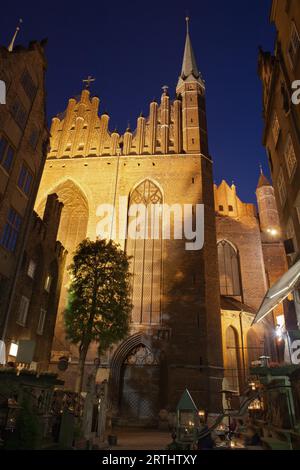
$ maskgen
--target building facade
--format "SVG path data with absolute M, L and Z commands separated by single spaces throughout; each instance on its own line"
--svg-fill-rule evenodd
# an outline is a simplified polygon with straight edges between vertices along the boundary
M 260 51 L 258 68 L 263 87 L 263 116 L 264 120 L 263 143 L 267 151 L 269 163 L 283 235 L 286 242 L 286 250 L 291 265 L 298 256 L 300 248 L 300 105 L 296 105 L 292 102 L 293 86 L 294 81 L 299 79 L 300 73 L 300 17 L 299 2 L 295 0 L 287 0 L 283 1 L 273 0 L 270 19 L 274 23 L 277 32 L 276 43 L 274 53 Z
M 20 261 L 29 229 L 34 203 L 45 158 L 45 143 L 48 138 L 48 132 L 46 127 L 45 104 L 45 72 L 46 64 L 43 43 L 34 42 L 30 44 L 28 48 L 18 46 L 10 50 L 5 47 L 0 47 L 0 78 L 5 83 L 6 93 L 6 104 L 0 105 L 0 292 L 0 326 L 1 337 L 5 337 L 5 328 L 7 315 L 11 308 Z
M 281 229 L 289 265 L 293 265 L 299 258 L 300 248 L 300 105 L 294 100 L 293 95 L 299 87 L 295 85 L 295 81 L 299 80 L 300 72 L 300 17 L 299 2 L 292 0 L 281 1 L 273 0 L 270 17 L 271 22 L 274 23 L 277 33 L 274 53 L 260 51 L 259 58 L 258 70 L 263 86 L 263 116 L 264 120 L 263 145 L 266 147 L 279 215 Z M 300 325 L 300 297 L 299 290 L 294 290 L 293 297 L 294 304 L 293 311 L 294 318 L 291 322 L 292 325 Z
M 265 342 L 265 330 L 275 326 L 265 322 L 251 329 L 252 321 L 268 287 L 268 276 L 274 278 L 282 274 L 284 265 L 283 248 L 279 231 L 274 234 L 278 217 L 273 195 L 271 206 L 265 207 L 264 190 L 258 187 L 259 220 L 254 205 L 241 202 L 234 186 L 230 187 L 223 181 L 219 187 L 213 185 L 212 162 L 208 149 L 204 82 L 198 70 L 189 35 L 187 31 L 182 69 L 177 86 L 175 99 L 171 100 L 168 89 L 164 86 L 160 102 L 150 102 L 148 117 L 138 116 L 136 130 L 128 128 L 124 134 L 109 131 L 109 116 L 105 113 L 99 116 L 99 99 L 84 88 L 80 96 L 69 100 L 66 112 L 52 119 L 50 147 L 36 203 L 36 211 L 41 214 L 49 194 L 56 193 L 63 206 L 58 238 L 68 251 L 66 266 L 70 264 L 74 250 L 84 237 L 96 239 L 103 216 L 103 203 L 115 208 L 108 221 L 108 235 L 120 244 L 132 258 L 132 302 L 131 329 L 129 337 L 114 347 L 101 359 L 102 377 L 109 379 L 111 407 L 119 422 L 156 421 L 160 409 L 174 410 L 183 391 L 188 388 L 199 407 L 212 412 L 220 411 L 222 403 L 222 389 L 227 388 L 241 394 L 247 385 L 249 364 L 263 354 L 277 355 L 271 342 Z M 51 368 L 56 371 L 60 356 L 68 357 L 70 362 L 67 372 L 60 373 L 67 387 L 73 387 L 77 376 L 78 350 L 65 339 L 63 315 L 67 300 L 68 274 L 65 270 L 53 345 Z M 169 227 L 172 234 L 183 217 L 182 207 L 187 203 L 191 208 L 189 222 L 195 223 L 197 204 L 204 204 L 204 246 L 199 250 L 186 250 L 186 240 L 173 236 L 166 240 L 160 228 L 165 225 L 166 207 L 172 207 L 174 214 Z M 132 239 L 120 236 L 119 227 L 132 216 L 133 206 L 142 202 L 147 207 L 146 218 L 150 206 L 157 207 L 159 224 L 156 239 Z M 93 345 L 87 359 L 87 376 L 93 368 L 97 352 Z
M 189 388 L 199 406 L 215 412 L 221 407 L 222 363 L 221 329 L 212 169 L 212 162 L 208 150 L 205 101 L 205 85 L 197 68 L 188 32 L 187 34 L 182 69 L 176 90 L 176 99 L 171 100 L 167 88 L 163 89 L 160 103 L 150 102 L 149 117 L 138 116 L 136 131 L 127 130 L 123 135 L 108 130 L 109 115 L 98 115 L 99 98 L 90 96 L 89 90 L 84 89 L 79 98 L 70 98 L 65 114 L 53 119 L 51 129 L 51 144 L 37 200 L 37 212 L 42 211 L 48 194 L 55 192 L 64 205 L 58 238 L 69 252 L 68 264 L 77 245 L 85 237 L 95 239 L 100 218 L 98 205 L 111 203 L 115 208 L 117 226 L 122 218 L 126 220 L 132 204 L 143 201 L 145 205 L 177 205 L 182 208 L 185 203 L 193 206 L 191 216 L 195 217 L 196 204 L 204 204 L 204 248 L 196 251 L 186 250 L 185 239 L 164 239 L 160 231 L 156 240 L 122 240 L 112 231 L 112 236 L 134 258 L 133 269 L 131 335 L 109 353 L 112 406 L 116 413 L 139 421 L 152 419 L 160 409 L 174 408 L 185 388 Z M 53 350 L 53 364 L 62 355 L 73 356 L 66 384 L 73 382 L 76 374 L 76 348 L 72 348 L 65 339 L 63 316 L 66 300 L 66 287 L 61 296 Z M 120 197 L 127 198 L 125 213 L 120 210 Z M 92 366 L 96 352 L 91 350 L 88 361 Z M 64 286 L 68 285 L 68 276 L 65 272 Z M 171 221 L 171 234 L 175 224 Z
M 282 306 L 274 310 L 274 315 L 257 325 L 252 326 L 253 319 L 260 306 L 267 289 L 283 275 L 287 268 L 285 253 L 279 226 L 279 219 L 274 196 L 274 190 L 265 176 L 261 174 L 258 183 L 256 192 L 258 208 L 258 213 L 254 204 L 244 203 L 239 198 L 234 183 L 230 186 L 223 180 L 219 186 L 214 185 L 217 235 L 218 261 L 220 281 L 222 333 L 222 340 L 224 364 L 224 380 L 223 389 L 228 389 L 241 393 L 247 386 L 247 379 L 249 375 L 249 368 L 253 362 L 259 360 L 260 356 L 269 356 L 274 362 L 281 361 L 274 340 L 274 334 L 277 324 L 283 324 L 283 311 Z
M 8 361 L 26 365 L 39 371 L 47 371 L 50 362 L 54 330 L 64 268 L 65 264 L 66 252 L 61 244 L 57 239 L 57 235 L 63 204 L 59 202 L 56 194 L 50 194 L 47 199 L 42 220 L 34 211 L 31 217 L 28 239 L 23 252 L 21 267 L 19 271 L 10 315 L 7 320 L 6 333 L 6 343 L 8 347 Z

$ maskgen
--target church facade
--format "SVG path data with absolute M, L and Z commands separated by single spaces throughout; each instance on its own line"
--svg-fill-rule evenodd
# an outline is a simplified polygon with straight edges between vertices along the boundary
M 187 32 L 182 69 L 176 89 L 176 97 L 171 101 L 167 88 L 163 89 L 160 102 L 150 102 L 148 117 L 138 116 L 136 130 L 127 129 L 124 135 L 109 131 L 109 115 L 99 113 L 99 97 L 91 96 L 88 89 L 84 89 L 79 98 L 70 98 L 66 112 L 52 119 L 50 147 L 36 203 L 36 210 L 41 213 L 49 194 L 56 193 L 63 205 L 58 238 L 68 251 L 67 267 L 79 242 L 86 237 L 96 239 L 100 218 L 98 205 L 109 204 L 114 207 L 116 224 L 127 218 L 131 206 L 142 201 L 145 205 L 192 205 L 192 222 L 195 223 L 197 205 L 204 205 L 204 246 L 198 250 L 187 250 L 185 239 L 165 239 L 160 231 L 154 240 L 123 240 L 111 229 L 111 235 L 132 257 L 132 310 L 130 335 L 102 358 L 103 376 L 109 379 L 112 412 L 121 418 L 149 422 L 154 421 L 161 409 L 174 410 L 183 391 L 188 388 L 198 406 L 210 412 L 219 412 L 222 405 L 222 390 L 224 383 L 224 362 L 227 367 L 227 385 L 241 392 L 246 383 L 246 372 L 249 359 L 246 352 L 247 337 L 255 311 L 267 288 L 266 276 L 260 226 L 254 207 L 240 202 L 234 190 L 224 183 L 218 188 L 213 185 L 212 161 L 208 148 L 205 85 L 197 67 L 188 30 Z M 63 314 L 67 299 L 68 274 L 65 270 L 56 325 L 51 366 L 55 369 L 60 356 L 70 357 L 70 367 L 63 377 L 68 388 L 74 386 L 78 351 L 65 340 Z M 259 356 L 266 348 L 261 342 L 262 334 L 258 330 L 253 348 Z M 94 368 L 97 348 L 91 348 L 87 362 L 87 370 Z M 258 254 L 257 260 L 249 264 L 246 244 Z M 120 197 L 127 200 L 127 210 L 120 210 Z

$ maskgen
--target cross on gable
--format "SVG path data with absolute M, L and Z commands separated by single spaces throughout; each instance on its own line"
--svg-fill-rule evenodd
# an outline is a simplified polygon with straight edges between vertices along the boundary
M 85 88 L 88 89 L 90 87 L 91 83 L 95 81 L 96 79 L 89 75 L 87 78 L 82 80 L 82 81 L 85 85 Z

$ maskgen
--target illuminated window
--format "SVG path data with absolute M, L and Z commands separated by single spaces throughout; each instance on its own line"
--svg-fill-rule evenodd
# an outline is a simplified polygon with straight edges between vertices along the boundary
M 128 228 L 130 223 L 135 224 L 133 228 L 135 233 L 128 235 L 126 249 L 128 255 L 132 256 L 131 269 L 133 275 L 132 282 L 132 301 L 133 305 L 132 316 L 132 321 L 136 323 L 151 324 L 160 323 L 161 307 L 162 262 L 162 219 L 161 206 L 163 199 L 160 189 L 150 180 L 145 180 L 137 186 L 130 196 L 129 205 L 129 211 L 133 204 L 144 204 L 146 209 L 143 220 L 144 226 L 148 226 L 148 233 L 142 234 L 139 239 L 137 235 L 140 231 L 141 226 L 138 222 L 134 214 L 128 215 Z M 152 227 L 154 236 L 149 232 Z
M 37 334 L 42 335 L 44 331 L 44 329 L 46 317 L 47 312 L 46 309 L 42 308 L 40 310 L 39 322 L 38 320 Z
M 28 314 L 29 304 L 29 300 L 26 296 L 22 296 L 20 302 L 19 306 L 17 319 L 17 323 L 23 326 L 26 326 L 26 323 Z
M 52 276 L 48 274 L 45 281 L 44 289 L 49 293 L 50 291 L 52 280 Z
M 10 356 L 15 357 L 17 356 L 18 350 L 18 344 L 13 342 L 10 345 L 9 354 Z
M 281 167 L 280 169 L 277 182 L 277 187 L 281 206 L 284 206 L 287 196 L 287 193 L 283 172 Z
M 292 140 L 290 135 L 288 135 L 288 137 L 284 153 L 287 169 L 289 177 L 291 178 L 294 174 L 297 163 L 297 161 L 296 157 Z
M 31 260 L 30 259 L 28 267 L 27 274 L 30 278 L 34 279 L 36 268 L 37 265 L 35 261 Z
M 238 255 L 236 251 L 232 245 L 226 240 L 221 240 L 223 241 L 218 242 L 217 249 L 218 247 L 218 261 L 219 267 L 220 285 L 221 295 L 234 296 L 240 296 L 241 294 L 240 269 Z
M 298 31 L 294 22 L 292 22 L 290 37 L 290 39 L 288 47 L 288 54 L 290 61 L 291 66 L 293 69 L 296 63 L 300 46 L 300 39 Z

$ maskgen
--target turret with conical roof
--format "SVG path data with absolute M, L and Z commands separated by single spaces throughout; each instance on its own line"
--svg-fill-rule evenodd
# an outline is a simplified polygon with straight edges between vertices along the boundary
M 260 167 L 260 174 L 257 186 L 256 193 L 260 223 L 260 227 L 262 232 L 272 239 L 277 240 L 281 237 L 281 232 L 278 212 L 274 193 L 274 189 L 270 182 L 263 172 L 262 167 Z

